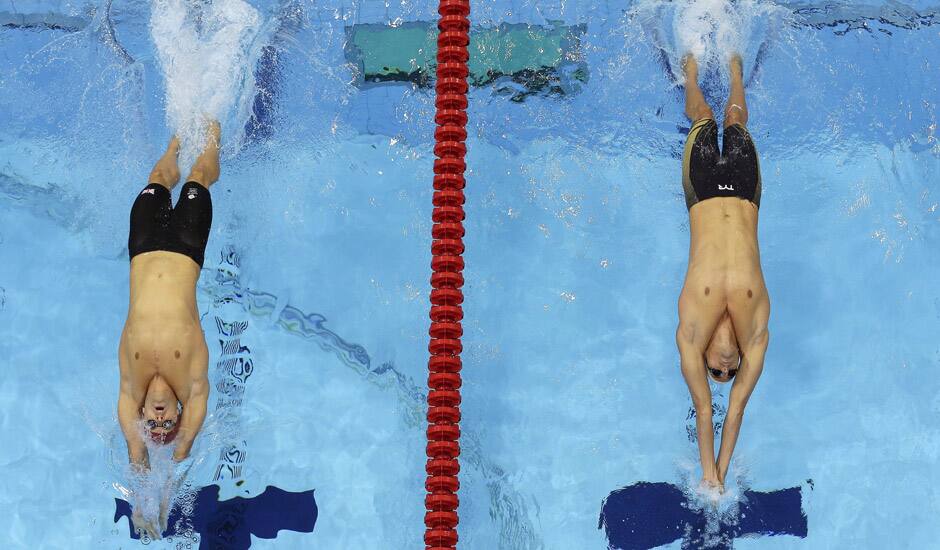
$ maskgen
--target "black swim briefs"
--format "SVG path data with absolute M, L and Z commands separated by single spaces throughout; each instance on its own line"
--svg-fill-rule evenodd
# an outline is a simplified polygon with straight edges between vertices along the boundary
M 141 253 L 155 251 L 167 251 L 186 255 L 202 267 L 212 220 L 212 205 L 209 190 L 196 182 L 187 182 L 183 187 L 177 204 L 173 208 L 170 190 L 159 184 L 149 184 L 139 194 L 131 210 L 128 248 L 131 259 Z
M 749 133 L 743 125 L 735 124 L 725 128 L 721 150 L 718 146 L 718 129 L 714 119 L 701 119 L 695 123 L 688 134 L 683 159 L 683 185 L 688 209 L 699 202 L 716 197 L 738 197 L 750 201 L 759 207 L 761 194 L 761 181 L 757 151 Z

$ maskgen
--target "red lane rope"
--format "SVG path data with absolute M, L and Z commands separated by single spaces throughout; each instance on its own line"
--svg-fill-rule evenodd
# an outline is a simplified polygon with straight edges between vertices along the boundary
M 427 435 L 425 542 L 427 550 L 453 550 L 457 545 L 459 471 L 460 405 L 462 333 L 463 271 L 464 202 L 466 139 L 469 42 L 469 0 L 440 0 L 439 7 L 436 95 L 435 133 L 433 195 L 432 261 L 429 358 Z

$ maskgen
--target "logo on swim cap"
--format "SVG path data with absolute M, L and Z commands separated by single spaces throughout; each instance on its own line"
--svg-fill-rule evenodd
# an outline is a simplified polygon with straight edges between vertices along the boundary
M 719 190 L 731 191 L 735 191 L 733 185 L 723 185 L 719 184 L 718 187 Z

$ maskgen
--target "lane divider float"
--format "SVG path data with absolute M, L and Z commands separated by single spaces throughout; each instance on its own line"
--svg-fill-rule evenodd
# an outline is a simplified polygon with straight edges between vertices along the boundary
M 466 140 L 469 43 L 469 0 L 440 0 L 439 7 L 436 82 L 435 144 L 432 245 L 432 260 L 429 358 L 427 436 L 425 542 L 427 550 L 454 550 L 457 545 L 459 472 L 460 404 L 463 301 L 464 204 Z

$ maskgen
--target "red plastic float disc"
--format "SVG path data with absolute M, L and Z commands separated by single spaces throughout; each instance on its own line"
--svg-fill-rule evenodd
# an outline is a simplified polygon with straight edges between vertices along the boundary
M 428 510 L 437 511 L 443 510 L 446 511 L 451 511 L 456 509 L 459 504 L 459 500 L 456 494 L 449 494 L 431 493 L 426 496 L 425 502 Z
M 441 17 L 438 23 L 438 28 L 442 30 L 453 30 L 465 32 L 469 32 L 470 24 L 469 19 L 463 15 L 446 15 Z
M 446 339 L 440 338 L 438 339 L 432 339 L 429 344 L 429 350 L 432 355 L 458 355 L 462 350 L 462 345 L 459 339 Z
M 430 493 L 456 493 L 459 489 L 459 480 L 454 476 L 432 476 L 427 479 L 425 484 L 426 490 Z
M 466 167 L 465 163 L 462 159 L 448 158 L 438 159 L 434 161 L 434 167 L 435 173 L 463 173 Z
M 432 242 L 432 254 L 441 255 L 461 255 L 464 251 L 464 245 L 461 239 L 439 239 Z
M 457 109 L 440 109 L 440 105 L 439 108 L 435 115 L 435 123 L 439 125 L 453 125 L 466 126 L 467 120 L 467 114 L 463 110 Z M 466 107 L 466 101 L 464 101 L 464 110 Z
M 440 78 L 435 85 L 435 89 L 438 94 L 438 97 L 443 94 L 457 94 L 464 95 L 468 90 L 467 80 L 463 78 Z
M 429 476 L 456 476 L 460 470 L 459 461 L 452 459 L 429 459 L 426 464 L 426 471 Z
M 456 546 L 458 539 L 456 530 L 452 529 L 443 530 L 443 529 L 426 530 L 425 537 L 425 543 L 432 547 L 452 548 Z
M 462 223 L 458 222 L 442 222 L 440 223 L 435 223 L 432 227 L 432 239 L 462 239 L 465 233 Z M 443 204 L 439 206 L 453 206 L 448 204 Z M 454 193 L 459 193 L 462 195 L 458 190 Z M 437 192 L 441 194 L 445 192 Z
M 457 289 L 444 288 L 446 289 L 435 289 L 431 291 L 430 298 L 432 304 L 437 305 L 460 305 L 463 301 L 463 292 Z
M 456 322 L 432 322 L 429 331 L 429 335 L 433 338 L 439 340 L 457 340 L 462 336 L 463 332 L 461 324 Z
M 455 441 L 432 441 L 427 444 L 426 449 L 427 456 L 436 459 L 455 459 L 460 453 L 459 443 Z
M 456 113 L 465 112 L 468 107 L 468 101 L 465 95 L 453 94 L 444 94 L 437 97 L 435 101 L 435 107 L 442 111 L 447 111 L 451 113 Z M 446 119 L 446 124 L 453 124 L 453 119 Z
M 437 207 L 432 210 L 432 221 L 439 223 L 455 223 L 463 221 L 465 217 L 465 210 L 461 207 L 443 207 Z
M 437 174 L 434 178 L 433 183 L 435 190 L 441 191 L 445 190 L 456 191 L 462 190 L 465 186 L 465 180 L 463 174 L 453 173 L 448 173 L 446 174 Z
M 470 28 L 470 21 L 466 16 L 457 14 L 458 15 L 446 15 L 441 17 L 438 22 L 438 28 L 441 30 L 455 30 L 464 32 L 468 32 Z
M 463 286 L 464 282 L 462 274 L 457 272 L 437 272 L 433 274 L 432 273 L 431 282 L 432 287 L 437 288 L 459 288 Z
M 440 256 L 432 257 L 432 269 L 436 271 L 451 271 L 458 272 L 463 270 L 464 264 L 462 257 L 449 255 L 445 256 Z
M 461 190 L 447 189 L 435 191 L 431 202 L 436 206 L 443 206 L 462 207 L 465 201 L 464 195 Z M 434 238 L 462 238 L 464 235 L 462 226 L 458 235 L 450 237 L 443 236 Z M 432 227 L 432 237 L 437 229 L 438 223 Z
M 469 0 L 440 0 L 438 13 L 443 16 L 454 15 L 459 15 L 466 16 L 469 14 L 470 8 Z
M 455 528 L 458 522 L 458 515 L 454 512 L 449 512 L 442 511 L 438 512 L 427 512 L 425 516 L 425 522 L 427 526 L 436 529 L 451 529 Z
M 462 383 L 461 376 L 457 373 L 429 373 L 428 386 L 433 389 L 437 390 L 452 391 L 456 391 L 461 387 Z
M 458 322 L 462 320 L 463 316 L 463 312 L 461 306 L 432 306 L 429 317 L 434 322 Z
M 466 47 L 469 43 L 469 37 L 466 32 L 459 30 L 444 30 L 438 35 L 437 44 L 443 46 L 449 46 Z M 437 73 L 441 73 L 439 69 Z
M 435 425 L 431 425 L 426 429 L 426 434 L 429 441 L 455 441 L 459 439 L 460 435 L 460 430 L 458 426 L 450 424 L 437 424 Z
M 441 142 L 436 145 L 435 144 L 434 153 L 440 157 L 463 157 L 466 153 L 466 147 L 464 143 L 457 141 L 447 141 L 445 142 Z
M 455 46 L 439 45 L 436 58 L 439 63 L 451 63 L 455 62 L 462 63 L 466 63 L 469 59 L 469 54 L 467 46 Z
M 435 131 L 435 140 L 440 141 L 463 141 L 467 138 L 467 133 L 465 128 L 455 125 L 447 125 L 443 126 L 439 126 Z
M 452 356 L 432 356 L 429 362 L 429 369 L 433 372 L 460 372 L 462 369 L 462 363 L 460 357 Z
M 437 67 L 437 74 L 442 78 L 455 78 L 466 79 L 469 73 L 469 69 L 465 63 L 439 63 Z
M 461 418 L 461 414 L 459 408 L 453 407 L 429 407 L 427 415 L 427 419 L 429 423 L 458 423 Z
M 459 405 L 461 401 L 460 393 L 456 391 L 451 391 L 433 390 L 429 391 L 428 400 L 429 405 L 434 406 L 448 406 L 455 407 Z

